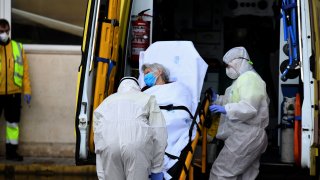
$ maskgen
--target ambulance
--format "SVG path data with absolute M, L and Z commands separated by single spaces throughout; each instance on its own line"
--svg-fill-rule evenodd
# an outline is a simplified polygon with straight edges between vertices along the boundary
M 157 42 L 168 41 L 190 41 L 208 66 L 202 88 L 201 96 L 205 96 L 207 89 L 211 87 L 221 94 L 232 82 L 225 74 L 225 70 L 221 63 L 224 53 L 233 47 L 242 46 L 247 49 L 255 69 L 267 84 L 267 92 L 270 98 L 269 113 L 270 117 L 269 124 L 266 130 L 268 135 L 268 147 L 260 161 L 275 164 L 292 165 L 309 169 L 310 176 L 318 177 L 319 167 L 318 149 L 319 145 L 319 98 L 320 62 L 320 0 L 170 0 L 158 0 L 154 1 L 136 0 L 88 0 L 82 47 L 82 58 L 78 74 L 78 87 L 75 118 L 76 140 L 76 147 L 75 156 L 77 165 L 95 164 L 92 112 L 107 97 L 116 91 L 120 79 L 125 76 L 139 76 L 139 56 L 153 44 Z M 207 147 L 206 163 L 210 165 L 214 161 Z M 196 166 L 196 157 L 192 156 L 193 161 L 187 166 Z M 201 173 L 208 173 L 208 166 Z

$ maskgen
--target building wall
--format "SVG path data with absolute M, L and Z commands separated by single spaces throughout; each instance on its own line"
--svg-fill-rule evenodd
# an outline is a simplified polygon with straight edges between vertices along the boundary
M 26 52 L 29 61 L 32 92 L 32 98 L 30 106 L 23 102 L 22 107 L 20 134 L 20 144 L 19 149 L 20 153 L 26 156 L 73 157 L 75 149 L 75 135 L 74 128 L 77 81 L 78 68 L 81 60 L 80 46 L 52 47 L 41 46 L 41 49 L 25 46 Z M 0 150 L 0 155 L 5 154 L 5 121 L 2 114 L 0 124 L 0 144 L 2 148 Z

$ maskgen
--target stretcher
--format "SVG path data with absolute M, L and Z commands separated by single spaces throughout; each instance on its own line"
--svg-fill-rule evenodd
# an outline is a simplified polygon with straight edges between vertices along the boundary
M 147 50 L 140 53 L 139 60 L 139 76 L 138 80 L 141 88 L 145 86 L 144 79 L 143 81 L 144 75 L 141 69 L 142 65 L 146 63 L 157 63 L 161 64 L 168 69 L 170 73 L 169 80 L 170 82 L 177 81 L 183 84 L 188 88 L 192 95 L 192 108 L 190 110 L 192 123 L 189 129 L 188 146 L 187 154 L 185 154 L 183 158 L 178 157 L 178 161 L 183 161 L 183 167 L 179 173 L 179 179 L 193 179 L 193 169 L 194 165 L 193 161 L 194 153 L 201 137 L 202 139 L 202 148 L 201 163 L 197 166 L 201 166 L 201 172 L 205 174 L 206 168 L 206 161 L 207 129 L 204 125 L 207 115 L 208 107 L 210 103 L 211 93 L 206 92 L 201 102 L 200 100 L 203 83 L 208 66 L 201 57 L 195 48 L 192 42 L 188 41 L 159 41 L 150 45 Z M 178 106 L 171 106 L 171 111 L 180 111 L 179 110 Z M 161 104 L 160 108 L 169 106 L 172 104 Z M 162 112 L 170 111 L 166 108 Z
M 298 37 L 297 28 L 297 4 L 296 0 L 282 0 L 283 25 L 284 29 L 284 40 L 287 41 L 288 47 L 286 51 L 288 56 L 289 56 L 289 61 L 286 67 L 282 73 L 281 76 L 281 80 L 285 81 L 289 78 L 290 74 L 290 71 L 294 71 L 295 69 L 299 69 L 300 63 L 299 65 L 298 44 L 298 40 L 297 35 Z

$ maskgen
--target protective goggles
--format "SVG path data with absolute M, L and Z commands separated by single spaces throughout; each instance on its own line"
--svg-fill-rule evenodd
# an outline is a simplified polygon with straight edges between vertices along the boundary
M 239 58 L 235 58 L 232 60 L 230 62 L 236 59 L 242 59 L 247 60 L 250 65 L 253 65 L 253 62 L 249 59 L 242 57 L 237 57 Z M 224 62 L 223 62 L 223 66 L 226 68 L 230 66 L 226 63 Z

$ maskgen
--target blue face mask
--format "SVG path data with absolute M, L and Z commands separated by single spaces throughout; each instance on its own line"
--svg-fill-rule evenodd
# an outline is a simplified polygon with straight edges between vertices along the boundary
M 144 81 L 147 86 L 150 87 L 154 86 L 156 82 L 157 77 L 153 74 L 155 73 L 150 72 L 144 76 Z

